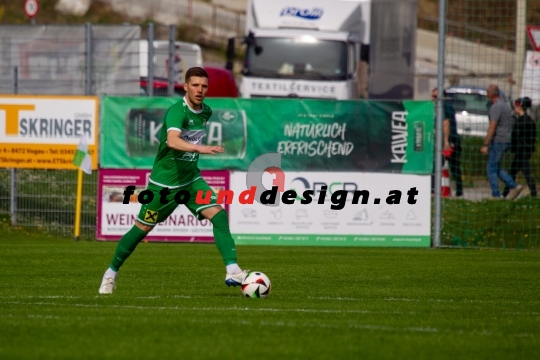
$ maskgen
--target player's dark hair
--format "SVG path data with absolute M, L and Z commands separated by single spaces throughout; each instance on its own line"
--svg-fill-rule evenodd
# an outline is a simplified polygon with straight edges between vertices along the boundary
M 204 68 L 200 67 L 193 67 L 189 69 L 188 69 L 185 76 L 185 83 L 188 84 L 189 84 L 190 78 L 193 77 L 204 77 L 208 79 L 208 74 Z

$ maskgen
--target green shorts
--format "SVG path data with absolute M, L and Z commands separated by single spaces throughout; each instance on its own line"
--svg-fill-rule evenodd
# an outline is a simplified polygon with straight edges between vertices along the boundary
M 142 204 L 138 217 L 138 221 L 145 225 L 154 226 L 158 223 L 165 221 L 174 211 L 180 205 L 184 204 L 199 221 L 205 218 L 199 213 L 204 209 L 220 205 L 216 204 L 217 198 L 216 194 L 203 178 L 199 178 L 191 183 L 179 188 L 169 189 L 170 193 L 166 198 L 167 203 L 162 205 L 160 192 L 164 188 L 149 182 L 147 190 L 153 194 L 153 199 L 147 204 Z M 211 197 L 208 204 L 197 204 L 196 197 L 198 191 L 203 191 L 203 199 L 207 199 L 207 191 L 211 191 Z M 186 198 L 189 192 L 189 200 Z M 175 201 L 176 196 L 179 202 Z

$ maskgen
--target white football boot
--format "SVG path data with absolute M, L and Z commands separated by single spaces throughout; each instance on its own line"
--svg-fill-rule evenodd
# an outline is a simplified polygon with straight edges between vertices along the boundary
M 249 272 L 249 270 L 244 270 L 234 274 L 226 274 L 225 283 L 228 287 L 233 286 L 235 287 L 241 285 L 244 279 L 248 276 Z
M 103 278 L 101 285 L 99 289 L 99 294 L 112 294 L 114 290 L 116 287 L 116 283 L 114 278 L 110 277 L 105 277 L 107 278 Z

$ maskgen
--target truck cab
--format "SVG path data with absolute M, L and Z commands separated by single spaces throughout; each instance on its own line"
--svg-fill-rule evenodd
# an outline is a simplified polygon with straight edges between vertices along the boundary
M 240 85 L 240 96 L 246 98 L 268 97 L 279 98 L 306 98 L 343 100 L 360 98 L 365 99 L 402 100 L 414 98 L 414 85 L 417 14 L 418 0 L 247 0 L 246 25 L 242 43 L 246 45 L 243 66 L 243 75 Z M 227 68 L 232 69 L 236 38 L 229 39 Z
M 367 62 L 366 53 L 361 50 L 369 44 L 369 21 L 371 0 L 341 1 L 319 0 L 296 0 L 292 1 L 280 0 L 269 1 L 261 0 L 249 0 L 246 18 L 246 36 L 244 42 L 247 45 L 240 91 L 242 97 L 247 98 L 269 97 L 284 98 L 354 99 L 358 97 L 358 70 L 361 60 Z
M 356 44 L 351 42 L 348 35 L 343 33 L 319 32 L 313 33 L 308 31 L 294 30 L 287 31 L 287 37 L 283 36 L 283 32 L 270 30 L 258 30 L 253 35 L 257 39 L 255 44 L 248 45 L 245 66 L 243 71 L 244 79 L 241 85 L 241 92 L 244 97 L 280 97 L 303 98 L 349 99 L 357 97 L 356 80 Z

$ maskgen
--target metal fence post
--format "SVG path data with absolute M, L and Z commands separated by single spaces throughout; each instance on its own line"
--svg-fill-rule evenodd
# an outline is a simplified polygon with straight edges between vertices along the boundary
M 154 63 L 153 65 L 154 59 L 154 24 L 149 22 L 148 26 L 147 37 L 148 49 L 147 78 L 147 90 L 148 96 L 152 97 L 154 94 L 153 87 L 154 89 Z
M 86 76 L 85 91 L 85 95 L 92 95 L 92 23 L 88 22 L 85 27 L 85 49 L 86 53 L 85 56 Z
M 240 12 L 236 12 L 236 35 L 239 36 L 241 35 L 240 24 Z
M 176 33 L 176 29 L 175 25 L 169 25 L 169 52 L 168 57 L 169 55 L 168 68 L 168 93 L 167 91 L 168 96 L 174 96 L 175 74 L 175 49 Z
M 193 0 L 188 0 L 188 22 L 190 26 L 193 24 L 193 14 L 192 12 Z
M 438 92 L 436 114 L 435 166 L 435 177 L 434 182 L 435 198 L 434 221 L 433 247 L 439 247 L 441 244 L 442 220 L 441 176 L 442 160 L 441 156 L 442 152 L 442 133 L 443 111 L 445 68 L 445 51 L 446 25 L 445 21 L 446 17 L 446 0 L 439 0 L 439 13 L 438 36 L 438 63 L 437 86 Z
M 13 225 L 17 225 L 17 188 L 16 184 L 17 170 L 14 168 L 12 168 L 11 171 L 10 193 L 10 204 L 11 224 Z
M 515 48 L 516 60 L 514 64 L 514 72 L 513 79 L 515 83 L 516 95 L 515 97 L 511 92 L 510 96 L 516 98 L 520 96 L 522 84 L 524 60 L 526 52 L 526 34 L 527 12 L 527 0 L 517 0 L 516 5 L 517 6 L 516 13 L 516 41 Z
M 16 226 L 17 222 L 17 188 L 16 184 L 17 170 L 14 168 L 11 169 L 10 194 L 10 206 L 11 224 Z M 18 67 L 15 65 L 13 75 L 13 93 L 18 95 Z
M 212 38 L 214 38 L 216 34 L 217 20 L 217 7 L 216 5 L 212 5 Z
M 14 67 L 13 80 L 13 92 L 14 94 L 18 94 L 18 66 L 16 66 Z

